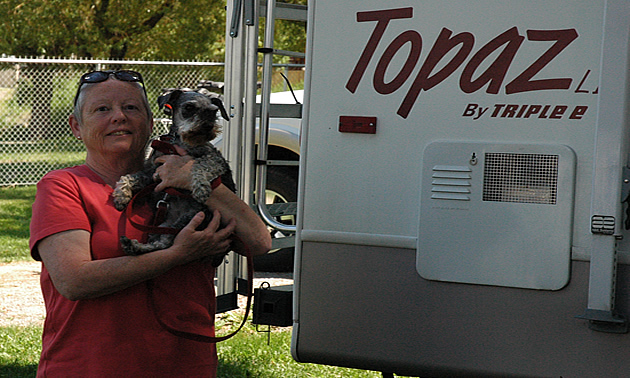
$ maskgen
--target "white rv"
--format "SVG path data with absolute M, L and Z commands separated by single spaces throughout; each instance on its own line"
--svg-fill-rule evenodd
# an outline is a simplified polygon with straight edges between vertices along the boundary
M 309 4 L 306 86 L 301 151 L 294 295 L 293 356 L 299 361 L 352 367 L 415 376 L 513 376 L 622 377 L 630 375 L 630 334 L 626 333 L 630 307 L 630 255 L 627 208 L 628 185 L 630 0 L 546 0 L 351 1 L 311 0 Z
M 284 111 L 302 119 L 297 225 L 270 224 L 281 232 L 297 234 L 294 277 L 292 354 L 297 361 L 335 365 L 420 377 L 490 376 L 623 377 L 630 375 L 630 294 L 629 137 L 630 0 L 422 0 L 360 1 L 310 0 L 308 6 L 308 35 L 304 104 Z M 259 206 L 263 218 L 273 221 L 260 196 L 265 186 L 265 168 L 292 162 L 273 161 L 264 147 L 254 156 L 254 145 L 267 145 L 269 117 L 274 117 L 269 87 L 272 62 L 273 46 L 275 18 L 304 19 L 306 9 L 273 1 L 228 1 L 226 99 L 231 113 L 225 150 L 239 178 L 244 199 Z M 255 110 L 259 53 L 263 55 L 261 110 Z M 263 45 L 259 48 L 258 22 L 263 13 L 267 20 Z M 257 113 L 261 115 L 259 139 L 255 141 Z

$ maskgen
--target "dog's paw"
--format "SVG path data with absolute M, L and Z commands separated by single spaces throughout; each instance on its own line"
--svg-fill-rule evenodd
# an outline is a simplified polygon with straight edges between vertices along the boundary
M 124 196 L 117 196 L 115 192 L 112 195 L 114 199 L 114 205 L 117 210 L 120 211 L 124 210 L 130 201 L 130 199 Z
M 131 200 L 133 196 L 132 186 L 128 177 L 124 175 L 117 183 L 112 193 L 112 196 L 115 208 L 121 212 L 128 204 Z
M 192 197 L 197 201 L 204 204 L 210 196 L 212 189 L 212 182 L 226 173 L 229 172 L 229 167 L 227 163 L 220 153 L 214 148 L 210 149 L 208 154 L 196 160 L 193 165 L 191 175 L 192 173 L 191 185 Z
M 137 240 L 133 240 L 126 237 L 127 236 L 122 236 L 120 239 L 121 246 L 126 255 L 131 256 L 137 256 L 143 253 L 140 249 L 141 245 Z
M 160 236 L 157 240 L 144 244 L 134 239 L 130 239 L 125 236 L 121 236 L 120 241 L 122 249 L 126 255 L 132 256 L 136 256 L 152 252 L 159 250 L 165 249 L 171 246 L 174 239 L 174 235 L 166 234 Z

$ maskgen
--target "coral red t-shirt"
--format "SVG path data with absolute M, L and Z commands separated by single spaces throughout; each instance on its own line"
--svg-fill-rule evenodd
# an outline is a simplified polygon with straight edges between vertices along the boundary
M 197 262 L 176 268 L 153 280 L 153 290 L 149 290 L 146 282 L 115 293 L 94 299 L 71 301 L 62 296 L 54 287 L 46 267 L 42 266 L 41 285 L 46 307 L 46 317 L 42 341 L 42 352 L 37 377 L 67 377 L 71 376 L 94 377 L 212 377 L 216 375 L 217 356 L 214 344 L 194 341 L 175 336 L 164 329 L 158 322 L 149 298 L 151 294 L 159 316 L 163 322 L 178 330 L 208 336 L 214 336 L 215 295 L 214 290 L 214 269 L 210 264 Z M 124 255 L 119 242 L 120 236 L 125 235 L 133 239 L 143 240 L 144 234 L 129 225 L 124 214 L 115 209 L 111 198 L 112 188 L 85 165 L 50 172 L 38 184 L 31 223 L 30 247 L 33 258 L 40 260 L 37 243 L 44 238 L 59 232 L 77 229 L 89 231 L 91 235 L 91 253 L 93 259 L 116 258 Z M 150 211 L 144 208 L 144 213 L 133 215 L 150 220 Z

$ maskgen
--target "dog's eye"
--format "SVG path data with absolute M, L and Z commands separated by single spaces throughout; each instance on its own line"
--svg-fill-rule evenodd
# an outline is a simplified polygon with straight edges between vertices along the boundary
M 184 117 L 189 117 L 195 114 L 197 110 L 197 108 L 194 104 L 190 103 L 186 103 L 188 104 L 184 104 L 182 108 L 182 113 Z

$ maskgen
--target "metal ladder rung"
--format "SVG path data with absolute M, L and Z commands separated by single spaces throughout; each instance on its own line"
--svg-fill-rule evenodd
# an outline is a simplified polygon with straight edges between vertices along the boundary
M 298 58 L 305 58 L 305 53 L 291 51 L 285 50 L 273 49 L 271 53 L 275 55 L 286 56 Z
M 302 104 L 269 104 L 269 116 L 272 118 L 302 118 Z M 256 112 L 256 117 L 260 117 L 261 104 L 256 104 L 255 110 Z
M 299 58 L 304 58 L 306 57 L 305 53 L 277 49 L 265 47 L 260 47 L 262 48 L 258 48 L 258 52 L 262 54 L 268 54 L 286 56 L 294 57 Z
M 297 213 L 297 202 L 289 202 L 287 203 L 282 203 L 270 204 L 266 205 L 270 215 L 274 217 L 294 215 L 298 214 Z
M 275 250 L 280 249 L 294 247 L 295 245 L 295 236 L 289 236 L 285 237 L 277 238 L 272 238 L 272 246 L 271 250 Z
M 268 166 L 275 166 L 294 167 L 299 167 L 299 161 L 293 160 L 268 160 L 264 163 Z
M 257 165 L 275 166 L 290 167 L 299 167 L 299 161 L 293 160 L 264 160 L 266 161 L 260 160 L 256 160 L 255 163 Z
M 275 18 L 279 19 L 295 21 L 307 21 L 308 14 L 306 5 L 293 4 L 276 2 L 276 13 Z M 260 5 L 260 12 L 261 16 L 266 15 L 266 7 L 267 3 L 265 0 L 261 0 Z

